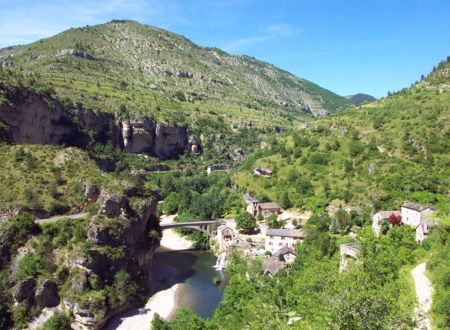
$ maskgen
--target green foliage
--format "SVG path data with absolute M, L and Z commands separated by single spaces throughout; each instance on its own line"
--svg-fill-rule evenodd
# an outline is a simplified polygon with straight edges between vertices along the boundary
M 16 252 L 18 248 L 24 244 L 30 236 L 32 234 L 36 231 L 36 227 L 34 223 L 34 216 L 27 213 L 23 213 L 18 216 L 10 219 L 1 223 L 0 224 L 0 268 L 3 269 L 10 260 L 11 256 Z
M 282 222 L 277 220 L 277 216 L 275 214 L 271 214 L 266 220 L 266 224 L 267 224 L 269 228 L 273 229 L 276 228 L 281 228 L 282 226 Z
M 250 232 L 254 231 L 257 225 L 255 218 L 249 213 L 247 212 L 243 212 L 236 217 L 236 227 L 241 230 L 245 232 Z
M 13 301 L 12 297 L 9 291 L 10 285 L 8 279 L 8 275 L 6 270 L 1 270 L 0 273 L 0 328 L 5 329 L 12 327 L 13 323 L 13 315 L 11 314 Z
M 115 274 L 113 284 L 107 288 L 107 295 L 108 301 L 110 306 L 114 308 L 122 305 L 129 300 L 133 298 L 137 295 L 138 291 L 137 284 L 133 280 L 129 274 L 123 269 Z
M 163 208 L 164 213 L 168 215 L 177 213 L 178 212 L 179 200 L 179 195 L 175 192 L 171 192 L 165 199 L 164 201 Z
M 26 306 L 22 304 L 21 304 L 14 308 L 13 316 L 14 320 L 14 325 L 19 329 L 26 329 L 31 318 L 29 314 Z
M 62 312 L 56 312 L 53 316 L 44 323 L 42 327 L 42 330 L 66 330 L 71 329 L 71 324 L 72 320 L 71 316 L 66 313 Z

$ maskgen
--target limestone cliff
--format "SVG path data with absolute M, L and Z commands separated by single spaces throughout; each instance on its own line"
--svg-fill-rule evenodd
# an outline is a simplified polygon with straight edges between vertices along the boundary
M 201 149 L 197 139 L 190 133 L 187 127 L 174 126 L 158 123 L 146 117 L 135 119 L 120 120 L 110 113 L 102 112 L 95 112 L 89 109 L 85 109 L 81 103 L 72 104 L 66 111 L 59 101 L 46 96 L 40 95 L 24 88 L 10 88 L 0 85 L 0 91 L 6 100 L 0 104 L 0 137 L 10 143 L 25 144 L 39 144 L 62 145 L 84 147 L 88 146 L 90 141 L 102 144 L 110 143 L 114 146 L 122 149 L 126 152 L 153 155 L 163 159 L 174 158 L 187 151 L 196 153 Z
M 102 192 L 99 198 L 101 205 L 99 214 L 90 219 L 87 228 L 87 235 L 91 246 L 86 256 L 71 260 L 70 263 L 78 275 L 72 279 L 72 291 L 76 293 L 63 298 L 66 307 L 70 308 L 74 314 L 76 322 L 83 326 L 95 328 L 101 328 L 110 317 L 139 303 L 139 295 L 145 295 L 152 286 L 153 255 L 159 244 L 159 224 L 157 219 L 154 215 L 157 203 L 156 198 L 141 199 L 130 206 L 129 200 L 125 197 L 112 195 Z M 93 305 L 91 301 L 83 299 L 92 289 L 93 278 L 99 279 L 102 283 L 107 283 L 115 292 L 99 304 Z M 127 279 L 117 279 L 118 274 L 124 271 L 131 276 Z M 128 292 L 127 287 L 130 283 L 136 288 L 138 292 Z M 122 290 L 123 297 L 115 298 L 119 296 Z
M 76 145 L 78 141 L 73 138 L 77 135 L 77 128 L 64 110 L 59 102 L 49 99 L 25 89 L 17 88 L 19 89 L 3 89 L 3 93 L 8 102 L 3 102 L 0 106 L 0 121 L 6 126 L 4 134 L 3 134 L 7 141 L 20 144 L 28 143 L 57 145 L 58 144 L 65 144 Z
M 122 130 L 124 149 L 126 152 L 135 153 L 154 154 L 160 158 L 170 158 L 180 154 L 187 150 L 194 153 L 199 151 L 199 144 L 186 127 L 172 126 L 162 125 L 144 117 L 136 120 L 126 120 L 122 122 Z

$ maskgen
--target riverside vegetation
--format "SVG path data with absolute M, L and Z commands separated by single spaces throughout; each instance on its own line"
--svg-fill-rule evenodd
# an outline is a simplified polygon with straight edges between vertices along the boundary
M 198 220 L 244 215 L 242 193 L 256 195 L 260 201 L 275 200 L 284 208 L 296 207 L 314 213 L 303 227 L 306 234 L 305 243 L 299 246 L 295 265 L 271 278 L 261 276 L 261 259 L 249 260 L 235 253 L 227 269 L 229 281 L 221 303 L 210 320 L 205 320 L 183 308 L 171 322 L 154 318 L 153 329 L 185 329 L 288 328 L 289 319 L 298 318 L 292 327 L 304 329 L 409 329 L 414 327 L 413 314 L 415 295 L 407 271 L 413 265 L 426 260 L 434 288 L 432 322 L 436 330 L 450 327 L 449 263 L 450 105 L 450 64 L 447 58 L 432 73 L 410 87 L 372 103 L 346 108 L 346 100 L 313 84 L 252 58 L 231 56 L 218 50 L 198 47 L 181 36 L 128 21 L 116 21 L 103 25 L 70 30 L 33 44 L 0 50 L 0 56 L 13 64 L 0 70 L 0 112 L 20 101 L 9 95 L 33 92 L 47 104 L 60 104 L 69 115 L 53 125 L 67 125 L 66 119 L 80 128 L 72 145 L 14 144 L 6 139 L 14 128 L 0 121 L 1 152 L 0 197 L 2 215 L 9 220 L 0 222 L 0 328 L 23 328 L 46 304 L 38 303 L 45 285 L 57 287 L 52 297 L 68 303 L 70 314 L 57 313 L 42 326 L 46 329 L 59 329 L 76 320 L 90 327 L 101 327 L 111 314 L 143 302 L 151 281 L 151 258 L 160 236 L 156 215 L 178 213 L 178 220 Z M 199 152 L 183 151 L 171 159 L 160 159 L 154 154 L 143 156 L 124 152 L 124 146 L 113 141 L 115 123 L 125 117 L 137 119 L 144 116 L 156 121 L 185 127 L 202 142 Z M 387 208 L 398 208 L 404 199 L 437 205 L 440 224 L 420 247 L 415 244 L 413 232 L 404 226 L 394 226 L 379 238 L 373 236 L 370 228 L 371 212 Z M 353 241 L 347 234 L 354 225 L 361 228 L 357 236 L 362 248 L 361 261 L 342 274 L 338 272 L 338 244 Z M 77 117 L 77 103 L 97 113 L 113 113 L 105 132 L 97 133 Z M 66 219 L 39 226 L 34 223 L 36 216 L 83 212 L 89 213 L 82 219 Z M 356 205 L 361 211 L 348 213 L 341 209 L 331 218 L 325 211 L 328 205 Z M 232 171 L 205 174 L 205 166 L 216 163 L 232 165 Z M 269 178 L 255 177 L 251 171 L 257 166 L 270 167 L 275 174 Z M 207 237 L 194 233 L 197 247 L 208 248 Z M 113 165 L 108 172 L 100 170 L 101 159 L 108 159 Z M 155 173 L 150 168 L 166 165 L 169 172 Z M 164 200 L 157 208 L 155 200 Z

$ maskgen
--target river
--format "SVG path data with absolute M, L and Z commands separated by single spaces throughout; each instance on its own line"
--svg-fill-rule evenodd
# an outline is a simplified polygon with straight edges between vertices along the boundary
M 153 313 L 157 312 L 167 319 L 172 319 L 179 308 L 188 307 L 204 318 L 209 318 L 219 304 L 226 281 L 222 281 L 219 285 L 214 284 L 214 277 L 225 279 L 223 273 L 218 271 L 213 268 L 216 262 L 216 258 L 211 252 L 194 250 L 176 251 L 160 247 L 154 255 L 154 276 L 153 281 L 156 292 L 144 307 L 131 310 L 110 320 L 104 329 L 111 330 L 126 330 L 130 329 L 137 330 L 149 330 Z

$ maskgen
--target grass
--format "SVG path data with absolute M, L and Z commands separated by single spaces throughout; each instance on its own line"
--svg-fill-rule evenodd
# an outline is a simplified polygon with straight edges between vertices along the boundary
M 59 203 L 74 210 L 84 202 L 84 186 L 82 182 L 88 182 L 106 188 L 122 189 L 114 184 L 114 177 L 99 170 L 94 161 L 90 160 L 86 152 L 75 148 L 64 149 L 56 146 L 28 145 L 21 146 L 0 144 L 0 166 L 2 170 L 0 174 L 0 201 L 2 210 L 15 206 L 23 206 L 32 209 L 43 209 L 51 212 Z

